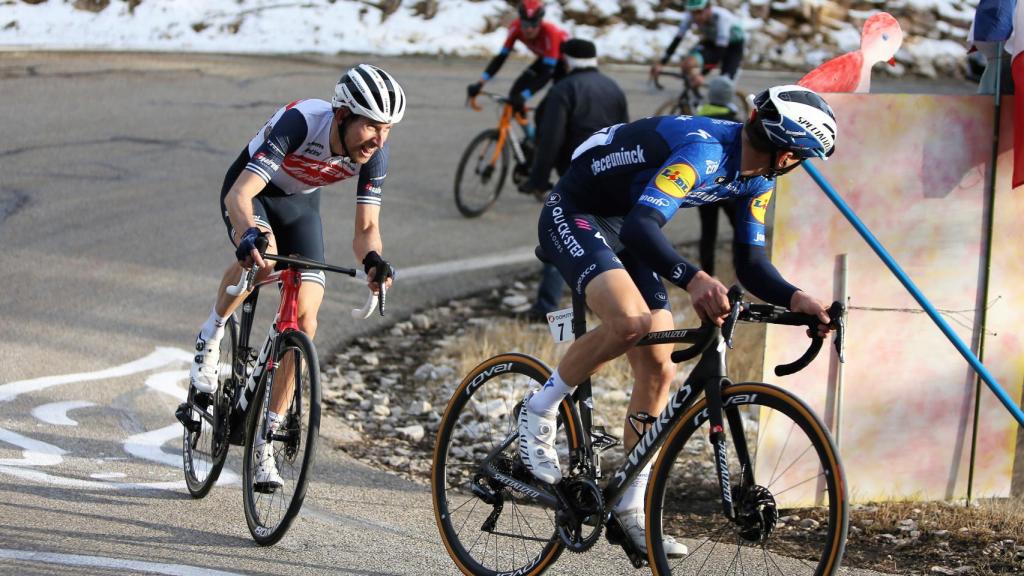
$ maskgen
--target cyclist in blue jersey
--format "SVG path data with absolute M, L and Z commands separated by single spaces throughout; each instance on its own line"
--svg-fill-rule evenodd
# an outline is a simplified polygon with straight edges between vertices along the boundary
M 777 176 L 788 172 L 808 158 L 826 158 L 833 153 L 837 130 L 833 111 L 819 95 L 798 85 L 769 88 L 756 97 L 754 112 L 745 124 L 703 117 L 655 117 L 609 127 L 594 134 L 576 149 L 569 168 L 548 197 L 539 220 L 540 245 L 568 283 L 600 319 L 602 324 L 573 343 L 543 388 L 528 394 L 518 422 L 521 458 L 537 479 L 550 483 L 560 482 L 562 475 L 554 447 L 557 404 L 604 363 L 625 353 L 636 377 L 622 437 L 627 454 L 666 402 L 676 366 L 670 360 L 672 345 L 633 347 L 646 333 L 674 328 L 663 278 L 686 290 L 700 319 L 720 325 L 729 309 L 727 287 L 678 254 L 660 229 L 681 209 L 730 198 L 738 200 L 734 260 L 739 281 L 753 294 L 770 303 L 819 317 L 824 325 L 818 331 L 827 335 L 829 319 L 822 302 L 785 281 L 769 260 L 765 247 L 765 214 Z M 614 507 L 615 517 L 640 550 L 646 551 L 643 504 L 649 464 Z M 664 543 L 669 556 L 685 556 L 687 547 L 667 537 Z
M 379 224 L 382 185 L 387 172 L 390 127 L 402 120 L 406 107 L 405 93 L 395 79 L 382 69 L 362 63 L 340 76 L 331 102 L 317 99 L 298 100 L 280 108 L 245 146 L 225 176 L 220 199 L 221 212 L 237 260 L 225 270 L 212 311 L 197 336 L 190 380 L 206 401 L 218 386 L 219 348 L 227 319 L 248 294 L 231 295 L 225 289 L 239 280 L 243 268 L 260 265 L 258 282 L 270 272 L 255 245 L 261 235 L 269 240 L 268 253 L 300 256 L 324 262 L 323 226 L 319 211 L 320 187 L 357 177 L 353 251 L 357 260 L 361 261 L 371 279 L 379 269 L 384 272 L 386 288 L 391 282 L 392 266 L 384 259 Z M 322 271 L 304 271 L 298 297 L 298 327 L 312 339 L 316 333 L 318 311 L 324 295 L 325 279 Z M 256 482 L 280 487 L 281 482 L 269 444 L 257 445 Z M 268 423 L 272 430 L 280 424 L 278 414 L 285 414 L 291 390 L 274 386 Z M 380 285 L 370 280 L 369 288 L 377 293 Z

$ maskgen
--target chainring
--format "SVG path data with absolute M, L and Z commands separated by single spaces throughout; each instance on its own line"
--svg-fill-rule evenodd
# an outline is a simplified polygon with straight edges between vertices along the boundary
M 561 507 L 556 512 L 556 522 L 557 532 L 561 540 L 570 551 L 580 553 L 587 551 L 597 542 L 603 528 L 604 502 L 601 490 L 592 479 L 585 477 L 577 477 L 564 481 L 561 491 L 569 506 L 569 510 Z

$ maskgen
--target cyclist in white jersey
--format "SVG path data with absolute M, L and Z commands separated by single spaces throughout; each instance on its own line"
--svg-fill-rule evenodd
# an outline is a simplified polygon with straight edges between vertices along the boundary
M 681 63 L 682 72 L 688 75 L 691 83 L 695 86 L 701 86 L 704 82 L 703 74 L 715 67 L 719 68 L 722 75 L 735 81 L 743 58 L 746 34 L 741 22 L 733 13 L 723 7 L 711 4 L 710 0 L 686 0 L 684 12 L 676 35 L 666 49 L 665 55 L 651 66 L 651 76 L 656 77 L 668 62 L 691 27 L 695 26 L 701 42 L 684 57 Z
M 358 176 L 353 244 L 354 257 L 362 262 L 370 278 L 376 277 L 378 269 L 385 271 L 385 288 L 391 284 L 392 268 L 384 258 L 379 226 L 382 184 L 387 172 L 388 147 L 386 143 L 393 125 L 402 119 L 407 104 L 403 90 L 394 78 L 382 69 L 362 63 L 341 75 L 331 102 L 315 99 L 294 101 L 278 110 L 255 135 L 227 172 L 221 192 L 221 212 L 237 257 L 224 273 L 212 311 L 201 328 L 195 344 L 195 355 L 190 374 L 191 385 L 203 394 L 213 394 L 218 384 L 219 347 L 226 320 L 248 294 L 230 296 L 225 289 L 237 281 L 244 267 L 260 266 L 258 281 L 271 271 L 254 245 L 261 235 L 270 241 L 266 253 L 296 255 L 324 262 L 323 228 L 319 212 L 320 187 Z M 298 325 L 312 339 L 317 329 L 317 314 L 324 295 L 324 272 L 304 272 L 298 298 Z M 280 487 L 280 477 L 268 444 L 257 446 L 257 481 Z M 288 391 L 275 387 L 268 422 L 272 429 L 279 424 L 277 415 L 286 412 Z M 377 293 L 380 285 L 370 280 L 369 288 Z

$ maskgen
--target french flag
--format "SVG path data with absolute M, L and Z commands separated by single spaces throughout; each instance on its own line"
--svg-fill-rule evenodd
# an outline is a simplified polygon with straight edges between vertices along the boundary
M 1024 57 L 1020 57 L 1024 49 L 1024 3 L 1013 0 L 979 0 L 974 21 L 968 39 L 972 51 L 979 50 L 991 61 L 995 58 L 996 43 L 1004 42 L 1005 50 L 1011 55 L 1012 63 L 1011 69 L 1015 87 L 1014 116 L 1014 165 L 1012 183 L 1014 188 L 1024 183 Z

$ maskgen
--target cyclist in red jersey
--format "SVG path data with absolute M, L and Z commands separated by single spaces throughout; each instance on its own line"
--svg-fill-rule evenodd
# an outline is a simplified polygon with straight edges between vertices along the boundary
M 467 86 L 467 95 L 472 98 L 479 94 L 485 82 L 492 78 L 500 69 L 517 41 L 521 42 L 538 57 L 514 82 L 509 94 L 509 99 L 514 107 L 521 111 L 527 100 L 542 89 L 555 74 L 556 68 L 561 56 L 560 48 L 562 43 L 569 38 L 568 33 L 552 22 L 544 19 L 545 10 L 542 0 L 523 0 L 518 7 L 518 18 L 510 25 L 507 39 L 501 50 L 491 61 L 483 73 L 480 80 Z

